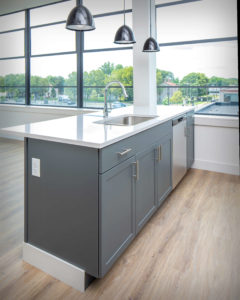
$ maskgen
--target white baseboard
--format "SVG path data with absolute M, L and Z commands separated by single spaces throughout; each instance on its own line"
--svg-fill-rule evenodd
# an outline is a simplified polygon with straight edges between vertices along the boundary
M 85 271 L 61 259 L 42 250 L 27 243 L 23 243 L 23 260 L 37 268 L 38 268 L 54 277 L 79 291 L 84 292 L 90 282 L 89 277 L 85 272 Z
M 192 168 L 199 169 L 223 173 L 229 174 L 238 175 L 240 174 L 240 170 L 239 165 L 234 165 L 221 163 L 212 161 L 200 160 L 195 160 L 193 165 Z

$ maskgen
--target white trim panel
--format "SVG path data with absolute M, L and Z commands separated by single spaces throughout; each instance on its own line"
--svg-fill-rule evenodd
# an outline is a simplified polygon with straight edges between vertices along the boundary
M 229 174 L 238 175 L 240 174 L 239 165 L 236 165 L 226 164 L 218 162 L 202 160 L 195 160 L 193 165 L 192 168 L 199 169 L 223 173 Z
M 86 275 L 85 271 L 61 259 L 42 250 L 27 243 L 23 243 L 23 260 L 37 268 L 38 268 L 54 277 L 79 291 L 84 292 L 86 288 L 87 284 L 86 279 Z

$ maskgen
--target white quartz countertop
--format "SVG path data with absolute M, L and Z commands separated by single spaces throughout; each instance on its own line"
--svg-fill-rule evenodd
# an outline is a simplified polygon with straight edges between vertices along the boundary
M 154 111 L 150 111 L 144 107 L 136 108 L 132 106 L 113 110 L 109 115 L 110 118 L 122 115 L 137 115 L 144 116 L 149 115 L 158 117 L 139 124 L 131 126 L 122 126 L 98 124 L 94 122 L 103 120 L 103 116 L 102 111 L 57 119 L 22 125 L 0 129 L 3 133 L 16 136 L 33 138 L 37 139 L 57 142 L 84 146 L 94 148 L 103 148 L 116 142 L 136 134 L 140 132 L 165 122 L 190 111 L 193 110 L 193 107 L 171 106 L 165 106 L 159 105 Z

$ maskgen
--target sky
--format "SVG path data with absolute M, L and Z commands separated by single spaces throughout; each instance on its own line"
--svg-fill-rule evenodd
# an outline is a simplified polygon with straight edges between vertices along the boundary
M 202 0 L 195 3 L 165 7 L 157 9 L 157 38 L 159 43 L 226 37 L 237 35 L 237 19 L 236 0 Z M 230 78 L 238 75 L 237 41 L 227 42 L 201 44 L 172 47 L 161 47 L 161 51 L 156 54 L 157 68 L 173 72 L 176 77 L 181 78 L 191 72 L 204 72 L 208 77 L 215 76 Z M 65 29 L 65 24 L 47 27 L 32 29 L 32 54 L 39 54 L 63 51 L 75 51 L 75 33 Z M 110 47 L 117 47 L 113 42 L 115 32 L 123 23 L 123 15 L 118 15 L 109 17 L 95 19 L 97 30 L 85 33 L 85 49 L 92 49 Z M 71 71 L 76 71 L 76 54 L 52 57 L 32 58 L 31 65 L 32 74 L 44 77 L 51 75 L 56 76 L 60 75 L 66 78 Z M 84 54 L 84 70 L 89 71 L 98 68 L 107 61 L 125 66 L 132 65 L 132 50 L 91 53 Z M 71 0 L 60 4 L 31 10 L 31 26 L 63 20 L 74 5 L 75 1 Z M 0 57 L 24 55 L 24 36 L 22 31 L 6 35 L 0 35 Z M 100 1 L 92 0 L 85 0 L 84 4 L 95 14 L 122 9 L 122 0 L 104 0 Z M 0 75 L 14 72 L 19 73 L 24 72 L 24 60 L 7 61 L 0 61 Z M 6 30 L 10 26 L 22 26 L 24 18 L 23 14 L 19 13 L 12 25 L 11 18 L 0 17 L 0 30 Z M 132 14 L 127 14 L 126 24 L 132 27 Z M 131 0 L 126 0 L 126 7 L 131 9 Z M 168 0 L 156 0 L 156 3 L 169 2 Z

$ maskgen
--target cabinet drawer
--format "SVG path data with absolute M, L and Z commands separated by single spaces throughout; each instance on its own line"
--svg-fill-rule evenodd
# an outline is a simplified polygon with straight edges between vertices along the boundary
M 141 151 L 149 145 L 156 142 L 160 138 L 170 133 L 172 129 L 171 120 L 146 130 L 128 138 L 122 140 L 104 148 L 99 150 L 99 173 L 103 173 L 136 154 L 136 153 Z

